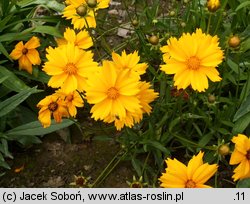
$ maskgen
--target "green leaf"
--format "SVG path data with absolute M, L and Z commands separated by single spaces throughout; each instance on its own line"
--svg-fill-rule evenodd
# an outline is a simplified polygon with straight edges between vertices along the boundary
M 11 139 L 15 136 L 22 136 L 27 135 L 31 136 L 38 135 L 44 135 L 58 130 L 69 126 L 75 123 L 74 122 L 74 121 L 68 119 L 64 119 L 61 123 L 56 123 L 53 119 L 51 125 L 51 126 L 47 128 L 43 128 L 40 122 L 38 121 L 34 121 L 17 127 L 13 129 L 8 131 L 9 132 L 3 133 L 10 139 Z
M 140 164 L 141 164 L 140 160 L 136 159 L 137 158 L 132 157 L 132 160 L 131 160 L 133 168 L 134 168 L 137 173 L 138 176 L 142 176 L 142 172 Z
M 13 73 L 6 68 L 2 66 L 0 66 L 0 77 L 3 77 L 8 76 L 8 80 L 7 78 L 3 83 L 4 86 L 11 90 L 18 92 L 21 92 L 19 91 L 30 89 L 30 87 L 29 87 L 20 79 Z
M 0 146 L 0 150 L 4 155 L 6 157 L 13 159 L 13 157 L 9 151 L 8 147 L 8 143 L 6 139 L 2 138 L 1 141 Z
M 199 140 L 198 145 L 200 147 L 204 147 L 210 142 L 213 137 L 213 135 L 211 132 L 205 135 Z
M 13 110 L 21 103 L 31 95 L 31 94 L 40 92 L 40 90 L 37 90 L 36 87 L 31 88 L 26 90 L 24 90 L 13 96 L 9 98 L 4 101 L 0 102 L 0 117 L 1 117 L 7 114 L 11 111 Z
M 9 76 L 4 76 L 6 77 L 1 77 L 0 80 L 0 84 L 4 82 L 8 77 Z
M 53 1 L 48 1 L 47 5 L 48 7 L 49 8 L 53 10 L 58 12 L 62 12 L 65 7 L 63 4 L 59 3 L 55 0 L 51 0 Z
M 233 133 L 233 135 L 240 133 L 241 133 L 247 128 L 250 123 L 250 112 L 246 114 L 237 120 L 234 126 L 232 131 Z
M 9 56 L 8 52 L 7 51 L 4 46 L 3 46 L 1 42 L 0 43 L 0 53 L 1 53 L 7 58 L 11 61 L 13 61 Z
M 237 64 L 234 62 L 229 58 L 228 57 L 226 61 L 228 65 L 231 69 L 233 71 L 238 74 L 239 72 L 239 68 L 238 64 Z
M 47 3 L 49 0 L 20 0 L 22 1 L 18 1 L 17 4 L 18 6 L 22 7 L 26 7 L 30 5 L 37 4 L 43 4 L 43 5 Z
M 11 17 L 12 18 L 14 14 L 9 14 L 9 15 L 5 17 L 5 18 L 0 21 L 0 32 L 2 32 L 2 30 L 6 24 L 7 24 L 10 19 L 11 21 Z
M 243 2 L 237 7 L 235 11 L 237 12 L 238 11 L 243 8 L 248 7 L 246 6 L 250 6 L 250 1 L 246 1 L 244 2 Z
M 143 144 L 154 147 L 155 148 L 163 152 L 167 155 L 170 155 L 170 151 L 160 143 L 158 141 L 154 141 L 148 140 L 147 141 L 143 141 L 142 144 Z
M 48 82 L 50 78 L 50 76 L 49 76 L 44 72 L 40 70 L 38 69 L 40 68 L 34 67 L 33 68 L 33 73 L 32 75 L 27 72 L 21 71 L 15 71 L 14 73 L 17 75 L 19 75 L 27 78 L 30 79 L 44 83 L 48 83 Z M 34 74 L 35 70 L 37 70 L 37 74 L 36 75 Z
M 250 188 L 250 178 L 246 178 L 248 179 L 243 179 L 239 181 L 238 182 L 236 186 L 236 188 Z
M 32 32 L 40 33 L 44 34 L 48 34 L 53 36 L 61 38 L 63 37 L 59 30 L 55 27 L 49 26 L 37 26 Z
M 237 112 L 235 114 L 233 120 L 233 122 L 237 121 L 237 120 L 246 114 L 250 112 L 250 94 L 249 94 L 246 99 L 241 105 Z
M 0 167 L 2 167 L 6 169 L 11 169 L 9 165 L 4 161 L 1 161 L 0 159 Z

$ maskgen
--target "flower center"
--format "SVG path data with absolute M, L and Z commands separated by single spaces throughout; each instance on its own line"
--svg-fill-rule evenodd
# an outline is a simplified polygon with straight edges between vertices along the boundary
M 143 188 L 143 185 L 139 182 L 134 182 L 131 184 L 131 188 Z
M 185 188 L 195 188 L 196 186 L 195 182 L 191 180 L 188 180 L 186 183 Z
M 247 159 L 250 160 L 250 150 L 248 150 L 246 156 Z
M 76 12 L 79 16 L 84 17 L 87 13 L 87 6 L 83 4 L 81 5 L 80 6 L 76 8 Z
M 189 58 L 186 63 L 187 63 L 188 68 L 194 70 L 195 70 L 199 69 L 200 65 L 200 61 L 197 57 L 193 56 Z
M 75 182 L 76 184 L 77 185 L 83 187 L 86 183 L 86 179 L 85 179 L 82 177 L 78 177 Z
M 25 55 L 28 53 L 28 49 L 27 48 L 23 48 L 22 50 L 22 54 Z
M 68 95 L 66 98 L 67 101 L 72 102 L 73 99 L 73 95 Z
M 48 109 L 52 112 L 56 111 L 58 107 L 58 104 L 56 102 L 52 102 L 48 105 Z
M 65 72 L 68 74 L 76 74 L 77 70 L 77 66 L 76 68 L 75 64 L 71 63 L 69 63 L 65 66 L 64 71 Z
M 110 87 L 112 88 L 109 88 L 107 92 L 108 98 L 113 99 L 117 99 L 119 95 L 119 94 L 118 90 L 114 87 Z

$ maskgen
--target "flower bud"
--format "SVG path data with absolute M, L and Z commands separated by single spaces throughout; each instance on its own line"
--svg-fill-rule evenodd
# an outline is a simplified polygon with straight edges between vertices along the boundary
M 157 45 L 159 43 L 159 39 L 156 35 L 152 35 L 149 39 L 149 42 L 153 45 Z
M 214 103 L 216 101 L 216 97 L 212 94 L 211 93 L 208 97 L 208 102 L 210 103 Z
M 171 16 L 175 16 L 175 11 L 170 11 L 169 15 Z
M 207 3 L 207 7 L 210 12 L 214 12 L 218 10 L 220 6 L 220 0 L 208 0 Z
M 233 48 L 235 48 L 239 46 L 241 41 L 240 42 L 240 38 L 236 35 L 234 37 L 233 35 L 230 39 L 229 37 L 228 44 L 228 45 Z
M 180 24 L 182 28 L 185 28 L 186 27 L 186 23 L 185 22 L 181 22 L 181 24 Z
M 87 6 L 82 4 L 81 6 L 80 4 L 80 6 L 76 8 L 76 12 L 79 16 L 84 17 L 87 13 Z
M 97 5 L 97 0 L 87 0 L 87 5 L 91 8 L 95 8 Z
M 218 149 L 218 153 L 222 156 L 225 156 L 229 154 L 230 153 L 230 149 L 228 145 L 229 144 L 223 144 L 221 145 L 220 145 Z
M 137 27 L 139 23 L 138 20 L 135 19 L 132 21 L 132 25 L 135 27 Z

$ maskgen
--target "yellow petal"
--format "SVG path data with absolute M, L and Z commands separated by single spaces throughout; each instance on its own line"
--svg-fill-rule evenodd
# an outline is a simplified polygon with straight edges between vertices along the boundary
M 27 54 L 26 55 L 30 62 L 34 65 L 40 65 L 41 61 L 38 51 L 35 49 L 29 49 Z
M 40 42 L 39 38 L 35 37 L 34 35 L 29 41 L 25 43 L 24 47 L 28 49 L 34 49 L 40 46 Z
M 198 155 L 197 156 L 193 156 L 193 157 L 189 162 L 187 166 L 187 173 L 189 181 L 191 178 L 192 180 L 192 176 L 195 172 L 203 163 L 203 158 L 202 160 L 204 153 L 200 151 Z
M 28 58 L 24 55 L 22 57 L 21 55 L 21 59 L 20 57 L 18 61 L 19 63 L 19 67 L 20 69 L 24 69 L 25 70 L 31 74 L 32 74 L 32 65 Z

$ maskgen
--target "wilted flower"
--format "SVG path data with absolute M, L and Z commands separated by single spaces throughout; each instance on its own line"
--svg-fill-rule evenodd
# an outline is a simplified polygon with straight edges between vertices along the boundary
M 52 114 L 54 118 L 57 123 L 59 123 L 62 121 L 62 117 L 68 117 L 69 115 L 68 113 L 66 104 L 64 100 L 56 95 L 57 94 L 54 94 L 47 96 L 43 99 L 37 104 L 37 107 L 40 108 L 39 113 L 38 119 L 42 124 L 44 128 L 49 127 L 51 124 L 51 116 Z
M 40 46 L 40 42 L 38 38 L 36 37 L 32 37 L 29 41 L 24 44 L 23 45 L 23 41 L 20 42 L 16 45 L 14 50 L 10 53 L 10 57 L 15 60 L 18 60 L 20 70 L 24 69 L 25 70 L 31 74 L 32 74 L 32 65 L 40 65 L 41 61 L 39 54 L 39 52 L 35 49 Z

